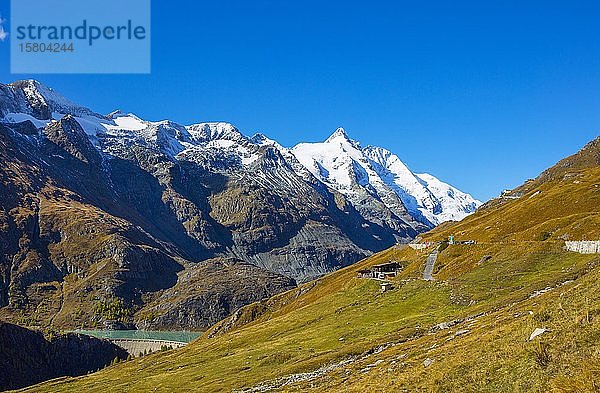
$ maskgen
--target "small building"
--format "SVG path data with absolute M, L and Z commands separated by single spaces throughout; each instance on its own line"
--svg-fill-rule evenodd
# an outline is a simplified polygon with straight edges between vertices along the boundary
M 369 269 L 362 269 L 357 272 L 358 279 L 359 278 L 373 278 L 373 271 Z
M 400 269 L 401 271 L 402 265 L 397 262 L 390 262 L 388 263 L 380 264 L 372 266 L 372 270 L 374 274 L 374 278 L 384 279 L 389 278 L 395 277 Z
M 388 263 L 380 264 L 372 266 L 370 269 L 362 269 L 357 272 L 357 278 L 367 278 L 384 280 L 390 278 L 396 277 L 398 271 L 402 269 L 402 264 L 398 262 L 390 262 Z
M 382 282 L 381 285 L 381 293 L 384 293 L 392 289 L 393 289 L 393 287 L 391 283 L 387 282 Z
M 372 270 L 376 272 L 391 273 L 395 273 L 402 268 L 401 264 L 398 262 L 390 262 L 388 263 L 380 264 L 372 266 Z

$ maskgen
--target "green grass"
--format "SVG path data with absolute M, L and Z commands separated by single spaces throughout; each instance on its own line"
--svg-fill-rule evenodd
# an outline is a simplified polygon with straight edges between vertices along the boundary
M 597 392 L 600 386 L 600 324 L 597 300 L 600 296 L 599 273 L 595 270 L 590 274 L 538 297 L 508 304 L 488 315 L 478 318 L 476 322 L 463 322 L 455 328 L 422 337 L 409 343 L 391 348 L 368 360 L 371 364 L 379 360 L 384 361 L 368 373 L 358 372 L 364 364 L 355 365 L 349 370 L 341 370 L 315 382 L 312 387 L 302 383 L 288 388 L 292 391 L 318 390 L 353 391 L 397 391 L 518 392 Z M 545 327 L 551 331 L 530 342 L 526 339 L 536 327 Z M 447 341 L 457 329 L 468 329 L 469 333 Z M 423 362 L 427 358 L 435 360 L 431 366 L 425 368 Z
M 271 381 L 278 390 L 303 392 L 307 391 L 390 392 L 406 391 L 507 392 L 597 392 L 600 374 L 600 256 L 565 252 L 562 247 L 564 239 L 600 238 L 600 228 L 598 224 L 600 168 L 581 170 L 577 184 L 571 179 L 539 183 L 518 200 L 495 204 L 458 223 L 444 225 L 423 236 L 427 240 L 442 240 L 454 233 L 457 238 L 478 240 L 476 245 L 451 245 L 441 251 L 434 274 L 437 281 L 427 282 L 420 279 L 427 254 L 407 248 L 392 248 L 325 277 L 269 299 L 243 308 L 235 317 L 221 322 L 185 348 L 135 359 L 88 376 L 53 381 L 24 390 L 39 392 L 95 392 L 182 391 L 212 392 L 238 390 Z M 394 290 L 380 294 L 378 282 L 355 277 L 359 269 L 387 261 L 404 261 L 405 268 L 393 282 Z M 315 371 L 324 366 L 337 364 L 344 360 L 353 360 L 312 379 L 284 385 L 276 379 L 298 373 Z M 450 329 L 431 331 L 432 325 L 451 320 L 462 321 Z M 537 326 L 551 330 L 531 342 L 526 339 Z M 454 336 L 458 330 L 467 330 L 465 334 Z M 547 288 L 551 289 L 537 296 L 532 295 Z M 423 363 L 426 359 L 433 361 L 427 368 Z
M 485 311 L 492 313 L 481 320 L 481 325 L 500 329 L 496 335 L 486 332 L 487 349 L 477 348 L 487 353 L 480 372 L 491 373 L 495 363 L 488 359 L 490 349 L 501 345 L 499 339 L 512 340 L 518 334 L 519 357 L 507 356 L 506 363 L 518 368 L 531 366 L 523 340 L 533 328 L 534 323 L 520 324 L 531 317 L 513 320 L 512 312 L 536 300 L 528 298 L 534 291 L 572 279 L 583 280 L 594 257 L 552 250 L 552 245 L 541 243 L 529 251 L 518 247 L 498 253 L 493 259 L 462 274 L 435 283 L 410 278 L 410 267 L 394 282 L 395 290 L 380 294 L 378 282 L 355 278 L 355 272 L 365 265 L 379 263 L 383 260 L 414 258 L 412 263 L 421 266 L 423 262 L 407 249 L 389 251 L 372 257 L 357 265 L 324 278 L 304 295 L 279 305 L 261 315 L 253 322 L 214 338 L 203 337 L 186 348 L 163 354 L 157 354 L 112 367 L 87 377 L 35 386 L 32 391 L 102 391 L 107 385 L 118 391 L 172 391 L 178 389 L 212 392 L 250 387 L 261 382 L 296 373 L 313 371 L 322 366 L 362 354 L 373 348 L 390 343 L 400 343 L 376 357 L 390 360 L 404 352 L 412 365 L 389 375 L 390 391 L 399 386 L 418 386 L 426 380 L 409 384 L 427 352 L 423 349 L 441 343 L 448 330 L 431 336 L 428 329 L 435 324 Z M 440 368 L 440 385 L 456 390 L 465 377 L 458 370 L 469 365 L 459 361 L 462 346 L 478 346 L 470 334 L 447 345 L 450 350 L 435 350 L 435 356 L 449 357 L 449 367 L 459 380 L 449 379 Z M 349 368 L 358 389 L 370 380 L 370 373 L 358 372 L 365 364 L 358 362 Z M 334 373 L 319 382 L 338 391 L 337 378 L 347 378 Z M 477 245 L 471 259 L 460 251 L 460 258 L 479 261 L 479 254 L 494 251 Z M 517 376 L 512 372 L 496 384 L 498 389 L 507 387 L 506 381 Z M 459 252 L 451 245 L 441 254 L 440 259 Z M 548 386 L 549 378 L 543 378 L 536 383 L 540 386 Z M 452 266 L 451 259 L 439 274 Z M 428 371 L 443 367 L 434 363 Z M 283 299 L 298 290 L 278 296 Z M 298 390 L 304 390 L 311 386 L 299 385 Z M 512 324 L 499 323 L 507 318 Z

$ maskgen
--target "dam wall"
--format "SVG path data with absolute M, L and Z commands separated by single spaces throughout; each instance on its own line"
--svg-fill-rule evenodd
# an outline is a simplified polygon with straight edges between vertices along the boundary
M 134 356 L 138 356 L 141 353 L 157 352 L 158 351 L 165 347 L 171 347 L 174 349 L 182 347 L 188 344 L 184 342 L 161 340 L 135 339 L 108 339 L 113 343 L 118 346 L 124 349 L 130 354 Z

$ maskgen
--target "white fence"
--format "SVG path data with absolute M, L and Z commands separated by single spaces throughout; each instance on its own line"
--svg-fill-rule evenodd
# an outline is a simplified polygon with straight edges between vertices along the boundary
M 565 241 L 565 249 L 569 251 L 576 252 L 583 254 L 589 254 L 600 253 L 600 241 Z

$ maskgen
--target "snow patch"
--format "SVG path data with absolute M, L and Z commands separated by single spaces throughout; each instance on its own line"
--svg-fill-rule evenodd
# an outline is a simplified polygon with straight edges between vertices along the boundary
M 47 126 L 50 122 L 49 120 L 40 120 L 30 115 L 23 113 L 7 113 L 2 120 L 8 123 L 20 123 L 28 120 L 32 122 L 36 128 L 43 128 Z

